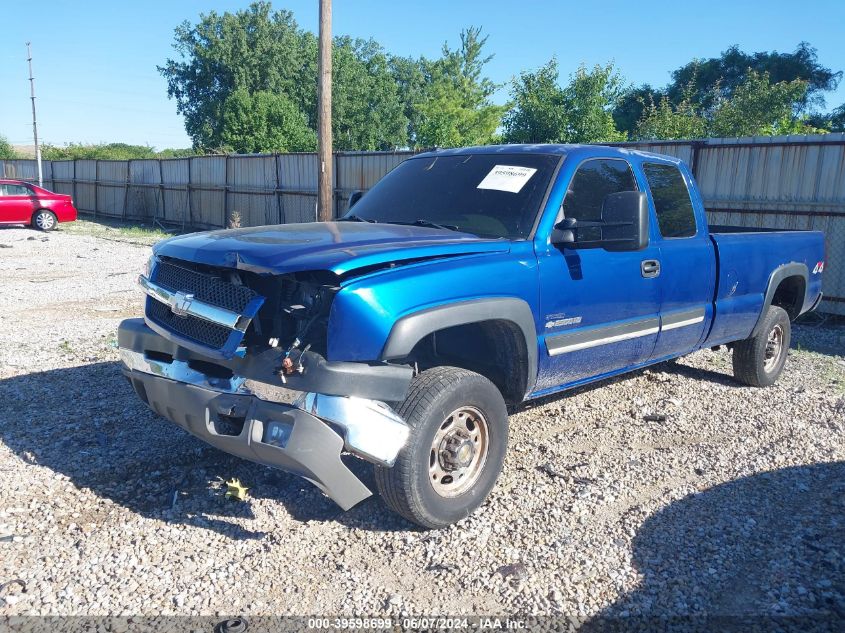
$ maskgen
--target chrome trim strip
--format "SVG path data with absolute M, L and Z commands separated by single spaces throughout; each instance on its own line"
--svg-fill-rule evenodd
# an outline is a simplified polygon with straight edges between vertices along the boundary
M 546 344 L 549 355 L 554 356 L 608 344 L 655 334 L 659 332 L 659 320 L 656 316 L 634 322 L 610 326 L 577 331 L 546 338 Z
M 222 326 L 238 331 L 245 332 L 251 320 L 229 310 L 221 308 L 191 297 L 189 301 L 184 305 L 186 294 L 173 292 L 150 281 L 142 274 L 138 279 L 138 283 L 147 295 L 171 307 L 179 309 L 182 314 L 189 315 Z
M 143 354 L 121 347 L 119 351 L 121 360 L 127 368 L 137 371 L 223 393 L 250 395 L 250 391 L 244 387 L 245 379 L 236 375 L 229 379 L 212 377 L 191 368 L 187 362 L 176 360 L 168 362 L 152 359 Z
M 690 310 L 684 310 L 671 312 L 661 315 L 661 330 L 665 331 L 696 324 L 703 322 L 705 315 L 705 310 L 703 307 Z
M 292 403 L 283 401 L 260 389 L 258 393 L 249 388 L 254 382 L 237 376 L 227 379 L 212 377 L 190 368 L 186 362 L 177 360 L 170 362 L 158 361 L 131 349 L 119 348 L 120 358 L 128 369 L 222 393 L 251 396 L 296 407 L 318 418 L 340 427 L 346 449 L 367 460 L 392 467 L 411 430 L 404 421 L 393 409 L 383 402 L 361 398 L 311 393 L 304 393 Z

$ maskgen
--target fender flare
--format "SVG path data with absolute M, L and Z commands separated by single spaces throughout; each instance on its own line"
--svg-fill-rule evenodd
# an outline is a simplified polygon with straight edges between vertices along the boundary
M 761 311 L 749 338 L 754 336 L 758 333 L 764 318 L 769 307 L 771 306 L 774 295 L 779 285 L 784 279 L 796 276 L 802 277 L 805 283 L 805 295 L 801 303 L 801 307 L 799 313 L 803 313 L 803 307 L 806 302 L 806 294 L 809 287 L 809 272 L 806 264 L 799 262 L 791 262 L 777 267 L 770 275 Z
M 425 309 L 402 317 L 394 323 L 383 349 L 380 360 L 394 360 L 406 357 L 420 340 L 432 333 L 446 328 L 489 320 L 501 320 L 513 322 L 522 333 L 525 340 L 527 355 L 526 393 L 530 393 L 536 383 L 538 367 L 538 349 L 537 336 L 533 313 L 527 302 L 521 299 L 509 297 L 493 297 L 468 300 Z

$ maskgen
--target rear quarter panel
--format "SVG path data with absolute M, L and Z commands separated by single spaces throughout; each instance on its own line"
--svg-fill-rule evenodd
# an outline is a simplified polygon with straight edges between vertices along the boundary
M 824 259 L 824 238 L 820 231 L 771 231 L 769 232 L 711 233 L 711 238 L 716 247 L 718 266 L 714 322 L 705 346 L 710 346 L 745 339 L 751 334 L 761 313 L 770 278 L 774 271 L 781 266 L 792 263 L 803 263 L 808 270 L 807 288 L 803 310 L 808 310 L 821 291 L 821 274 L 814 271 L 816 264 Z

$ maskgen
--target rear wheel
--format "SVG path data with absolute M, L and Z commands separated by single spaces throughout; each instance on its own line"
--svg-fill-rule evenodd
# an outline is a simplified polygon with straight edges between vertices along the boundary
M 754 336 L 735 344 L 733 354 L 733 366 L 734 376 L 740 381 L 752 386 L 765 387 L 774 384 L 781 372 L 785 363 L 791 339 L 791 324 L 787 312 L 779 306 L 770 306 L 758 331 Z
M 375 477 L 378 490 L 389 507 L 409 520 L 427 528 L 442 528 L 465 518 L 481 505 L 495 484 L 504 462 L 508 430 L 506 405 L 500 392 L 488 379 L 474 372 L 454 367 L 437 367 L 423 372 L 414 378 L 407 397 L 397 411 L 411 427 L 408 441 L 391 468 L 375 466 Z
M 52 212 L 46 209 L 42 209 L 37 211 L 33 214 L 32 223 L 37 229 L 44 231 L 50 231 L 54 229 L 58 222 L 56 215 Z

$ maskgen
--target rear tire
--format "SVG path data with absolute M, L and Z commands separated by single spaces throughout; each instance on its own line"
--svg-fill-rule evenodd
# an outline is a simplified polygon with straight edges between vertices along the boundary
M 735 344 L 733 352 L 733 371 L 736 379 L 751 386 L 765 387 L 773 385 L 781 373 L 785 363 L 791 339 L 791 324 L 787 312 L 779 306 L 770 306 L 757 333 L 753 336 Z
M 32 226 L 42 231 L 48 232 L 53 230 L 57 226 L 58 222 L 57 216 L 51 211 L 44 209 L 40 209 L 33 214 L 32 221 Z
M 505 458 L 508 430 L 508 418 L 505 402 L 497 387 L 485 377 L 467 370 L 453 367 L 437 367 L 422 372 L 413 379 L 408 395 L 397 410 L 411 428 L 407 444 L 401 450 L 393 467 L 374 466 L 377 489 L 388 506 L 403 517 L 425 528 L 442 528 L 464 519 L 481 505 L 495 485 Z

